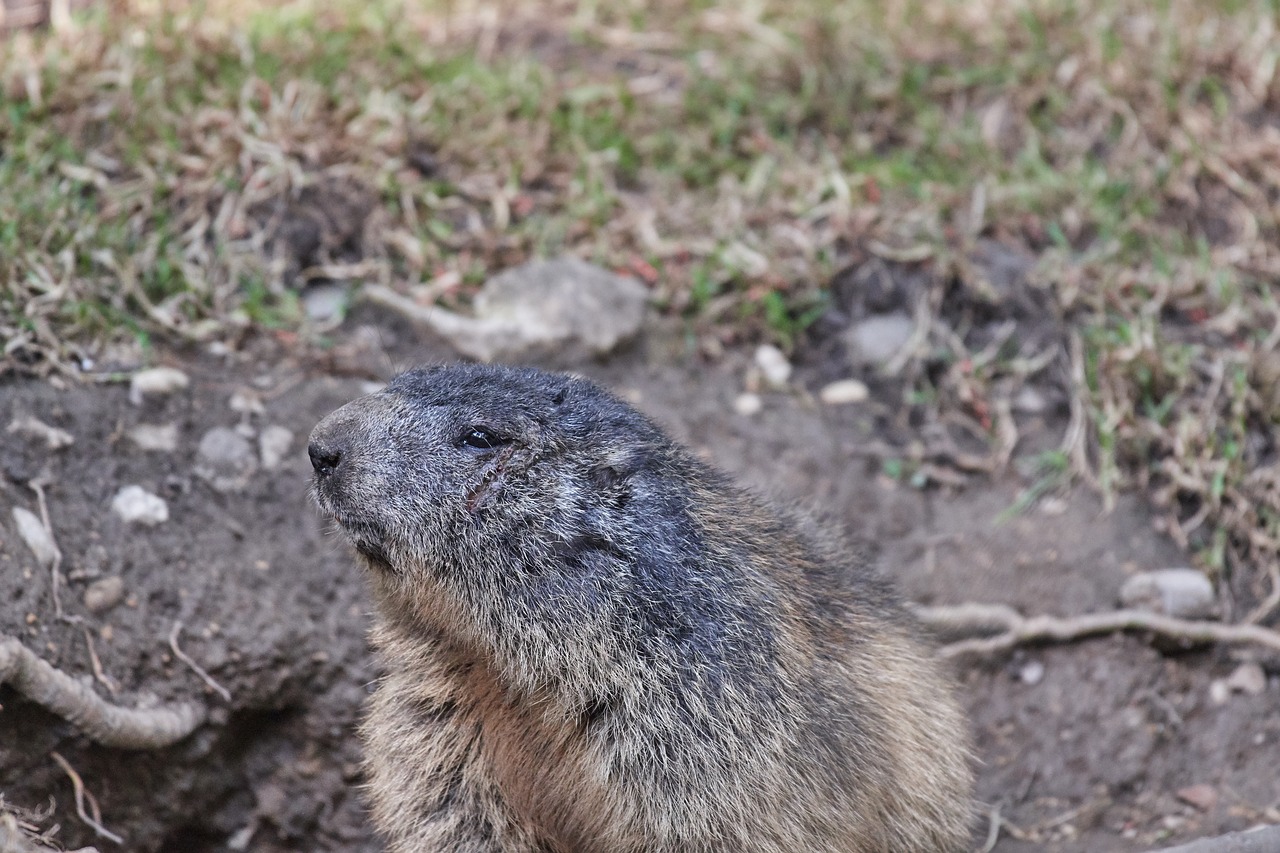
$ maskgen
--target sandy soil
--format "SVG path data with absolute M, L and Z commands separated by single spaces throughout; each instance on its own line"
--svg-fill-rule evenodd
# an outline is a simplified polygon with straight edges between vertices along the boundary
M 49 755 L 56 750 L 77 770 L 101 806 L 103 821 L 135 851 L 377 851 L 359 799 L 358 744 L 352 731 L 374 672 L 364 641 L 368 605 L 360 572 L 308 502 L 305 436 L 319 417 L 404 364 L 445 360 L 450 354 L 382 315 L 358 310 L 326 350 L 259 338 L 232 356 L 167 351 L 160 359 L 189 373 L 190 388 L 133 405 L 123 384 L 58 388 L 31 380 L 0 384 L 0 426 L 27 414 L 71 433 L 74 445 L 51 452 L 38 440 L 5 433 L 0 447 L 0 628 L 69 673 L 92 677 L 87 634 L 123 705 L 196 696 L 216 710 L 210 722 L 174 748 L 130 753 L 93 746 L 63 721 L 0 687 L 0 790 L 11 805 L 39 807 L 55 797 L 61 842 L 71 848 L 96 842 L 74 812 L 71 782 Z M 1119 585 L 1134 571 L 1185 564 L 1187 558 L 1156 532 L 1139 501 L 1125 497 L 1109 515 L 1087 491 L 1077 490 L 1019 517 L 998 520 L 1025 486 L 1016 464 L 996 481 L 974 477 L 962 488 L 921 490 L 886 478 L 860 448 L 911 429 L 885 416 L 892 402 L 879 387 L 868 404 L 825 408 L 806 392 L 833 372 L 819 347 L 800 367 L 797 394 L 766 394 L 764 411 L 750 418 L 733 413 L 745 363 L 738 355 L 711 366 L 684 355 L 679 336 L 654 331 L 647 342 L 605 364 L 582 366 L 731 473 L 779 498 L 804 502 L 872 545 L 912 599 L 926 603 L 1006 602 L 1028 613 L 1072 614 L 1114 608 Z M 1233 672 L 1238 658 L 1217 651 L 1162 652 L 1138 637 L 1111 637 L 1061 647 L 1029 649 L 957 670 L 982 761 L 974 845 L 982 844 L 993 806 L 1010 824 L 995 851 L 1131 851 L 1273 819 L 1280 796 L 1280 708 L 1274 676 L 1261 696 L 1238 693 L 1214 703 L 1209 685 Z M 293 431 L 292 448 L 278 469 L 256 471 L 240 491 L 219 492 L 195 472 L 199 442 L 209 428 L 239 426 L 253 439 L 270 424 Z M 63 606 L 80 624 L 56 620 L 49 579 L 15 532 L 10 507 L 39 508 L 28 482 L 46 474 L 49 515 L 64 558 Z M 109 510 L 112 498 L 126 484 L 138 484 L 168 500 L 170 520 L 155 527 L 127 526 Z M 176 620 L 183 622 L 182 647 L 232 693 L 225 703 L 170 653 L 167 639 Z M 1020 420 L 1021 455 L 1054 440 L 1064 423 L 1054 411 Z M 142 451 L 128 436 L 137 424 L 176 424 L 179 444 L 173 452 Z M 83 600 L 91 582 L 118 575 L 123 581 L 122 599 L 104 612 L 89 612 Z M 258 414 L 233 411 L 232 395 L 247 391 L 263 404 Z

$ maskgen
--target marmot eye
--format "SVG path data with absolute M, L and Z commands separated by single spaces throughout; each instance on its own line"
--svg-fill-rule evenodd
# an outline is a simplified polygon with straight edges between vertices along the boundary
M 459 445 L 478 450 L 486 450 L 510 443 L 510 439 L 505 438 L 480 427 L 471 427 L 459 439 Z

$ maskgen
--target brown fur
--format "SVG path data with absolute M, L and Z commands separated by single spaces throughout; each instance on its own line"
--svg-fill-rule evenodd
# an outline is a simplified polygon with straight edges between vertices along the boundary
M 354 402 L 322 422 L 311 436 L 318 502 L 339 520 L 370 566 L 380 617 L 373 639 L 387 668 L 364 725 L 374 820 L 397 853 L 449 850 L 477 853 L 712 853 L 716 851 L 841 851 L 845 853 L 952 853 L 968 843 L 970 773 L 965 725 L 946 683 L 893 594 L 860 561 L 829 545 L 696 461 L 625 405 L 582 380 L 504 368 L 461 367 L 410 373 L 380 394 Z M 476 423 L 501 443 L 476 449 L 463 439 Z

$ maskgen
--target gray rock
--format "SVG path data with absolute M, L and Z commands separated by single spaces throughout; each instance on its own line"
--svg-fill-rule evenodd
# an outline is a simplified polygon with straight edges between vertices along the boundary
M 869 398 L 869 390 L 866 384 L 856 379 L 846 379 L 829 383 L 822 388 L 819 393 L 819 398 L 825 405 L 844 405 L 862 402 Z
M 340 322 L 346 313 L 350 297 L 348 286 L 338 284 L 318 284 L 310 286 L 303 292 L 301 301 L 307 317 L 314 322 L 324 324 Z
M 1227 687 L 1233 691 L 1243 693 L 1250 696 L 1259 696 L 1266 690 L 1267 682 L 1265 672 L 1258 663 L 1250 661 L 1240 664 L 1225 681 Z
M 365 297 L 400 313 L 446 339 L 459 353 L 482 361 L 513 360 L 548 356 L 562 362 L 606 354 L 638 334 L 643 324 L 648 296 L 646 288 L 637 280 L 615 274 L 570 256 L 553 260 L 535 261 L 507 270 L 489 280 L 475 298 L 473 318 L 435 307 L 424 307 L 384 287 L 365 287 Z
M 792 365 L 780 349 L 770 344 L 761 344 L 754 353 L 754 361 L 766 386 L 772 389 L 779 390 L 785 389 L 793 371 Z
M 145 395 L 162 395 L 186 388 L 189 384 L 189 377 L 183 372 L 174 368 L 161 367 L 139 371 L 132 376 L 130 385 L 129 398 L 134 405 L 140 405 Z
M 120 489 L 112 501 L 111 509 L 126 522 L 154 526 L 168 520 L 169 516 L 168 506 L 164 499 L 147 491 L 138 485 L 129 485 Z
M 872 315 L 854 325 L 845 333 L 847 346 L 855 363 L 883 364 L 893 358 L 911 338 L 915 325 L 911 317 L 904 313 L 896 313 Z
M 294 435 L 292 431 L 280 425 L 269 425 L 263 429 L 259 436 L 259 451 L 263 468 L 269 470 L 273 470 L 279 467 L 288 453 L 294 439 Z
M 6 430 L 10 433 L 21 434 L 44 441 L 49 450 L 58 450 L 69 446 L 74 443 L 74 438 L 69 432 L 47 424 L 31 416 L 27 416 L 13 419 Z
M 208 481 L 217 491 L 230 492 L 244 488 L 259 468 L 258 457 L 248 439 L 232 428 L 217 427 L 205 433 L 198 446 L 195 474 Z
M 1045 665 L 1039 661 L 1029 661 L 1021 667 L 1018 673 L 1019 679 L 1025 684 L 1029 686 L 1033 686 L 1041 682 L 1045 674 Z
M 763 402 L 761 398 L 758 394 L 750 392 L 746 392 L 737 396 L 733 402 L 733 406 L 736 413 L 742 416 L 749 417 L 758 414 L 763 408 Z
M 178 445 L 178 429 L 176 424 L 171 423 L 161 425 L 139 424 L 128 430 L 127 436 L 136 446 L 145 451 L 156 452 L 175 452 Z
M 120 602 L 123 597 L 124 589 L 124 580 L 118 576 L 110 576 L 98 580 L 90 584 L 86 589 L 84 595 L 84 602 L 87 609 L 92 613 L 102 613 L 110 609 Z
M 12 516 L 17 527 L 18 533 L 36 558 L 42 568 L 47 568 L 55 562 L 59 555 L 59 551 L 52 537 L 39 518 L 33 513 L 23 507 L 13 507 Z
M 1120 599 L 1125 606 L 1183 618 L 1201 618 L 1215 615 L 1215 594 L 1212 584 L 1202 572 L 1187 568 L 1175 568 L 1144 572 L 1134 575 L 1125 582 L 1120 591 Z

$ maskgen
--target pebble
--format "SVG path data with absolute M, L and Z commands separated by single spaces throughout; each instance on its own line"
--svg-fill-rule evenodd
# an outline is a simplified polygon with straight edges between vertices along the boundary
M 30 549 L 42 568 L 49 568 L 59 556 L 59 551 L 52 537 L 39 518 L 33 513 L 23 507 L 14 507 L 12 513 L 19 535 Z
M 1045 674 L 1045 667 L 1043 663 L 1039 661 L 1029 661 L 1020 668 L 1018 675 L 1019 679 L 1025 684 L 1029 686 L 1033 686 L 1041 682 Z
M 124 592 L 124 580 L 118 576 L 110 576 L 91 583 L 86 589 L 84 595 L 84 602 L 87 609 L 92 613 L 96 614 L 105 612 L 115 606 L 122 600 Z
M 1213 615 L 1215 608 L 1215 594 L 1212 584 L 1202 572 L 1187 567 L 1142 572 L 1131 577 L 1125 582 L 1120 591 L 1120 599 L 1125 606 L 1182 618 L 1200 618 Z
M 1267 682 L 1265 673 L 1260 665 L 1255 662 L 1244 662 L 1239 665 L 1225 681 L 1226 686 L 1233 691 L 1243 693 L 1250 696 L 1258 696 L 1266 690 Z
M 154 526 L 168 520 L 169 512 L 167 504 L 163 498 L 149 492 L 137 485 L 129 485 L 120 489 L 112 501 L 111 509 L 126 522 Z
M 737 395 L 733 403 L 733 408 L 738 415 L 749 417 L 758 414 L 763 408 L 763 401 L 759 394 L 748 392 Z
M 160 367 L 140 371 L 134 374 L 130 382 L 129 400 L 135 405 L 141 405 L 144 396 L 149 394 L 162 395 L 187 388 L 190 383 L 189 377 L 183 372 L 174 368 Z
M 1231 693 L 1231 688 L 1227 684 L 1225 679 L 1215 679 L 1210 683 L 1209 690 L 1209 697 L 1211 704 L 1218 706 L 1224 705 L 1229 701 Z
M 1024 414 L 1042 414 L 1049 408 L 1048 401 L 1042 393 L 1029 386 L 1020 390 L 1012 402 L 1012 407 L 1014 411 Z
M 12 434 L 17 433 L 43 440 L 49 450 L 58 450 L 74 444 L 74 437 L 67 431 L 47 424 L 31 416 L 20 417 L 16 418 L 9 424 L 7 431 Z
M 755 351 L 754 360 L 766 385 L 775 390 L 785 389 L 794 368 L 780 349 L 770 344 L 762 344 Z
M 199 443 L 195 473 L 209 482 L 217 491 L 224 492 L 236 491 L 246 486 L 258 468 L 258 457 L 248 439 L 232 428 L 217 427 L 206 432 Z
M 347 286 L 335 284 L 319 284 L 308 287 L 302 295 L 302 304 L 308 319 L 318 323 L 327 323 L 341 321 L 347 310 L 350 299 Z
M 158 452 L 173 452 L 177 450 L 178 442 L 178 431 L 177 424 L 171 423 L 161 425 L 139 424 L 129 429 L 127 433 L 128 438 L 137 446 L 144 451 Z
M 906 313 L 896 313 L 872 315 L 852 327 L 847 334 L 847 340 L 858 361 L 873 363 L 884 363 L 893 358 L 911 338 L 915 328 L 915 322 Z
M 250 390 L 242 389 L 233 393 L 229 401 L 229 406 L 232 410 L 245 415 L 260 415 L 265 413 L 265 407 L 259 394 Z
M 280 425 L 269 425 L 263 429 L 259 437 L 259 450 L 263 468 L 273 470 L 279 467 L 288 453 L 295 437 L 292 431 Z
M 826 405 L 842 405 L 863 402 L 869 398 L 869 390 L 865 383 L 855 379 L 847 379 L 833 382 L 823 387 L 819 393 L 819 399 Z
M 1175 792 L 1178 799 L 1202 811 L 1211 811 L 1217 803 L 1219 798 L 1217 791 L 1212 786 L 1205 784 L 1196 784 L 1179 789 Z

